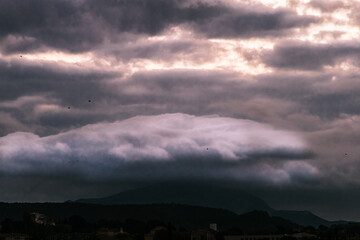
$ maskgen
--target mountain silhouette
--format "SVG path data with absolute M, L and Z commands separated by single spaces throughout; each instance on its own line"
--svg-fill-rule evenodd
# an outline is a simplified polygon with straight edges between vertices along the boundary
M 289 220 L 297 224 L 304 226 L 312 226 L 317 227 L 321 225 L 328 226 L 333 225 L 331 224 L 336 224 L 336 222 L 331 222 L 324 219 L 318 216 L 317 216 L 309 211 L 304 211 L 284 210 L 278 210 L 274 211 L 269 212 L 271 216 L 276 216 L 285 219 Z
M 254 210 L 269 211 L 274 210 L 261 199 L 243 191 L 202 184 L 159 184 L 137 189 L 124 191 L 108 197 L 103 198 L 81 199 L 76 201 L 79 202 L 109 205 L 120 204 L 141 204 L 164 203 L 174 203 L 215 208 L 220 208 L 232 211 L 239 214 L 249 212 Z
M 194 183 L 164 183 L 121 192 L 104 198 L 98 198 L 80 199 L 75 202 L 82 203 L 89 203 L 106 205 L 129 204 L 148 204 L 171 203 L 190 205 L 229 210 L 238 214 L 242 214 L 253 211 L 263 211 L 275 217 L 280 217 L 300 225 L 307 226 L 312 226 L 316 227 L 320 225 L 329 226 L 330 222 L 315 215 L 308 211 L 298 211 L 276 210 L 272 208 L 263 200 L 244 191 L 219 186 Z

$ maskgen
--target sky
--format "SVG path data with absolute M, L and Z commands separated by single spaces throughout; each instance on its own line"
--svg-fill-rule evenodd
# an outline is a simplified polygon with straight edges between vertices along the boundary
M 360 1 L 354 0 L 82 0 L 0 0 L 0 201 L 62 201 L 79 198 L 105 196 L 124 189 L 166 181 L 198 181 L 215 183 L 244 189 L 264 199 L 271 206 L 278 209 L 308 210 L 330 220 L 339 219 L 360 220 L 360 176 L 360 40 Z

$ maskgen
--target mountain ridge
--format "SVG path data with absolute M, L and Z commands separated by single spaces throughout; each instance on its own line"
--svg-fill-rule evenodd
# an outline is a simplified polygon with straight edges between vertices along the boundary
M 303 226 L 312 226 L 317 227 L 320 225 L 329 226 L 333 223 L 326 220 L 308 211 L 280 210 L 276 210 L 272 208 L 263 200 L 244 191 L 212 185 L 200 184 L 193 184 L 167 183 L 165 184 L 159 184 L 135 189 L 127 190 L 121 192 L 107 197 L 101 198 L 78 199 L 74 202 L 81 203 L 89 203 L 106 205 L 129 204 L 155 204 L 164 203 L 185 204 L 189 205 L 222 209 L 234 212 L 237 214 L 242 214 L 253 211 L 266 211 L 270 216 L 282 218 Z
M 218 208 L 220 204 L 222 209 L 229 210 L 238 213 L 242 213 L 249 212 L 253 210 L 268 211 L 274 210 L 261 199 L 243 191 L 202 184 L 162 184 L 160 185 L 153 185 L 136 189 L 128 190 L 103 198 L 80 199 L 75 202 L 80 202 L 100 204 L 108 205 L 115 204 L 140 204 L 163 203 L 173 203 L 186 204 L 196 206 Z

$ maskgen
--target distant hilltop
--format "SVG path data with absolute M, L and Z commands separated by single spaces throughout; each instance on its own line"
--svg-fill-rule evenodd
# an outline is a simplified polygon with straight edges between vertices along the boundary
M 196 183 L 187 183 L 183 184 L 177 183 L 165 183 L 121 192 L 117 194 L 102 198 L 82 199 L 75 201 L 77 202 L 103 204 L 105 205 L 122 204 L 141 204 L 164 203 L 175 203 L 192 205 L 197 206 L 209 207 L 226 209 L 238 213 L 243 213 L 255 210 L 267 211 L 271 211 L 273 210 L 265 201 L 246 192 L 222 187 Z
M 328 226 L 333 223 L 317 216 L 308 211 L 298 211 L 276 210 L 272 208 L 263 200 L 244 191 L 212 185 L 193 183 L 164 183 L 121 192 L 107 197 L 101 198 L 80 199 L 75 202 L 82 203 L 90 203 L 107 205 L 126 204 L 143 204 L 166 203 L 175 203 L 223 209 L 235 212 L 241 214 L 256 210 L 257 211 L 264 211 L 273 216 L 277 216 L 291 221 L 297 224 L 305 226 L 312 226 L 316 227 L 320 225 Z

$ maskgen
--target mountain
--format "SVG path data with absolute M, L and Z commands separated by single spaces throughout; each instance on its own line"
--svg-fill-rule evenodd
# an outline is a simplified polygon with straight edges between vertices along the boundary
M 278 217 L 271 217 L 267 212 L 255 211 L 240 215 L 226 210 L 195 206 L 175 204 L 126 205 L 107 205 L 68 202 L 64 203 L 0 203 L 0 221 L 9 218 L 16 220 L 21 220 L 25 212 L 38 212 L 58 221 L 69 219 L 73 216 L 80 216 L 89 222 L 94 222 L 101 221 L 105 219 L 111 221 L 122 221 L 123 223 L 127 221 L 160 221 L 166 224 L 170 222 L 176 226 L 191 229 L 208 228 L 210 223 L 216 223 L 220 229 L 231 229 L 235 228 L 243 231 L 250 232 L 260 231 L 263 232 L 291 232 L 298 228 L 298 225 Z
M 316 227 L 320 225 L 330 226 L 332 223 L 313 214 L 307 211 L 296 211 L 276 210 L 270 207 L 266 202 L 259 198 L 243 191 L 223 187 L 206 185 L 206 184 L 169 183 L 165 184 L 159 184 L 132 190 L 124 191 L 114 195 L 103 198 L 82 199 L 75 201 L 81 203 L 90 203 L 107 205 L 122 204 L 143 204 L 166 203 L 173 203 L 184 204 L 207 207 L 225 209 L 240 214 L 256 210 L 261 211 L 267 211 L 270 215 L 283 218 L 300 225 L 306 226 L 310 225 Z
M 281 210 L 277 210 L 269 213 L 273 216 L 276 216 L 281 218 L 289 220 L 300 225 L 307 226 L 312 226 L 317 227 L 321 225 L 328 226 L 332 225 L 332 222 L 331 222 L 319 217 L 308 211 L 299 211 Z
M 268 211 L 274 210 L 266 204 L 263 200 L 243 191 L 230 189 L 216 186 L 211 186 L 203 184 L 160 184 L 137 189 L 124 191 L 114 195 L 104 198 L 82 199 L 75 201 L 77 202 L 101 204 L 107 205 L 120 204 L 141 204 L 164 203 L 174 203 L 225 209 L 239 213 L 243 213 L 255 210 Z

